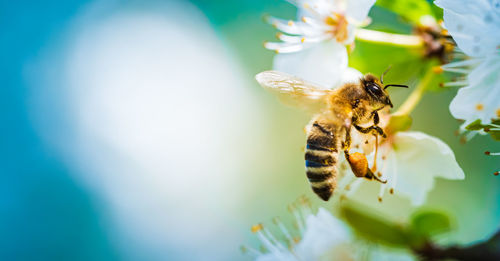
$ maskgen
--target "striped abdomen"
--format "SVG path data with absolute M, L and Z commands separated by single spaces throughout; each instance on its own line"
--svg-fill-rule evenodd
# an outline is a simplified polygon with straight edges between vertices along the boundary
M 319 122 L 315 121 L 310 127 L 307 134 L 307 145 L 305 153 L 306 174 L 311 184 L 313 191 L 322 199 L 326 201 L 330 198 L 336 186 L 336 179 L 337 169 L 336 165 L 338 157 L 338 143 L 335 135 L 336 129 L 334 125 Z

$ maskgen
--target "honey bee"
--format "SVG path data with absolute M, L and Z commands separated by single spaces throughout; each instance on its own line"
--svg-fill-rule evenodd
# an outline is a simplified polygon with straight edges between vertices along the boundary
M 366 74 L 357 82 L 345 84 L 335 90 L 325 90 L 301 79 L 278 71 L 265 71 L 256 75 L 256 80 L 265 88 L 272 91 L 289 103 L 313 112 L 314 116 L 306 128 L 307 143 L 305 154 L 306 173 L 312 189 L 322 200 L 327 201 L 331 196 L 336 186 L 337 166 L 339 151 L 343 150 L 355 176 L 378 181 L 384 183 L 370 169 L 365 155 L 360 153 L 350 154 L 351 138 L 350 134 L 353 127 L 358 131 L 362 133 L 386 137 L 383 129 L 378 126 L 380 120 L 378 112 L 388 106 L 392 108 L 392 103 L 386 89 L 391 86 L 400 87 L 409 87 L 405 85 L 393 84 L 383 85 L 383 76 L 387 71 L 383 73 L 380 79 L 371 74 Z M 373 124 L 367 127 L 361 127 L 372 122 Z

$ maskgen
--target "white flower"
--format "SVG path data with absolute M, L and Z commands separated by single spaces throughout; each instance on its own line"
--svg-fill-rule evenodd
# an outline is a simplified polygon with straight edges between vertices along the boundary
M 500 77 L 499 73 L 500 69 L 500 0 L 436 0 L 435 4 L 443 9 L 444 15 L 444 25 L 456 42 L 459 48 L 468 56 L 473 58 L 451 63 L 441 67 L 446 71 L 462 74 L 466 77 L 462 80 L 445 84 L 445 86 L 466 86 L 460 90 L 450 105 L 450 111 L 455 118 L 465 120 L 463 127 L 478 119 L 484 124 L 490 123 L 492 119 L 500 119 Z
M 250 248 L 246 249 L 249 254 L 254 254 L 255 260 L 262 261 L 301 261 L 308 260 L 312 261 L 319 260 L 354 260 L 353 249 L 350 244 L 352 239 L 350 230 L 343 222 L 333 216 L 327 210 L 320 208 L 316 215 L 310 213 L 306 214 L 296 209 L 294 211 L 297 220 L 297 224 L 301 233 L 301 238 L 293 238 L 289 230 L 279 221 L 275 219 L 275 223 L 281 231 L 282 235 L 286 240 L 286 243 L 280 241 L 266 228 L 259 224 L 253 227 L 252 231 L 256 233 L 263 246 L 267 249 L 266 254 Z
M 375 0 L 296 0 L 291 2 L 297 6 L 300 21 L 287 21 L 273 17 L 269 17 L 269 22 L 282 32 L 276 36 L 283 42 L 265 42 L 265 47 L 279 53 L 275 56 L 273 69 L 295 75 L 306 80 L 317 83 L 328 88 L 336 87 L 340 82 L 342 76 L 347 67 L 347 51 L 345 45 L 353 42 L 355 27 L 367 19 L 367 15 Z
M 464 173 L 456 161 L 453 151 L 444 142 L 439 139 L 420 132 L 407 132 L 398 132 L 381 144 L 378 160 L 381 164 L 382 179 L 388 180 L 388 184 L 381 184 L 380 198 L 388 187 L 390 191 L 394 190 L 409 197 L 414 205 L 419 205 L 424 203 L 428 192 L 434 187 L 434 179 L 438 177 L 451 180 L 464 179 Z
M 396 192 L 409 198 L 413 205 L 420 205 L 425 202 L 427 193 L 433 188 L 435 178 L 441 178 L 453 180 L 464 179 L 464 173 L 456 161 L 453 151 L 444 142 L 439 139 L 420 132 L 406 131 L 401 131 L 394 134 L 388 134 L 388 138 L 380 142 L 377 154 L 376 169 L 372 169 L 375 174 L 382 180 L 386 180 L 387 184 L 381 184 L 379 195 L 379 201 L 381 201 L 384 194 L 388 189 L 391 194 Z M 351 189 L 349 193 L 353 193 L 363 180 L 354 177 L 354 175 L 346 175 L 346 181 L 342 181 L 342 185 L 347 183 Z M 375 151 L 373 151 L 374 144 L 373 139 L 365 146 L 371 149 L 364 148 L 365 153 L 370 155 L 368 157 L 369 162 L 373 162 Z M 362 141 L 371 139 L 369 136 L 363 135 Z
M 335 260 L 349 261 L 352 260 L 370 260 L 416 260 L 410 252 L 400 249 L 399 250 L 385 247 L 380 245 L 366 244 L 367 242 L 355 237 L 349 227 L 343 222 L 334 216 L 328 211 L 322 208 L 319 209 L 316 215 L 312 214 L 309 209 L 302 207 L 296 208 L 292 208 L 301 237 L 292 237 L 291 233 L 282 222 L 277 219 L 273 220 L 275 224 L 283 234 L 276 236 L 261 224 L 252 227 L 252 231 L 256 234 L 266 251 L 262 252 L 251 248 L 244 247 L 245 252 L 253 256 L 256 261 L 302 261 Z M 283 237 L 284 241 L 279 240 Z
M 467 77 L 467 83 L 466 87 L 460 89 L 450 105 L 450 110 L 453 116 L 458 119 L 463 119 L 467 122 L 463 125 L 466 126 L 479 118 L 483 124 L 490 123 L 494 119 L 500 118 L 500 54 L 495 54 L 482 60 L 478 66 L 471 70 Z M 442 66 L 446 68 L 451 68 L 455 64 L 450 64 Z

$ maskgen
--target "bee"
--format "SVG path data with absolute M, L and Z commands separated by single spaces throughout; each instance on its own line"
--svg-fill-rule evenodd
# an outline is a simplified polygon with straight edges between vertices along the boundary
M 335 90 L 327 90 L 288 74 L 276 71 L 265 71 L 256 75 L 256 80 L 265 88 L 274 92 L 287 103 L 313 112 L 314 116 L 306 127 L 307 145 L 305 151 L 305 163 L 307 177 L 314 192 L 324 201 L 328 201 L 336 187 L 337 165 L 340 151 L 343 150 L 346 158 L 356 176 L 378 181 L 383 183 L 368 167 L 368 163 L 364 154 L 358 153 L 351 155 L 349 151 L 351 144 L 351 129 L 353 128 L 362 133 L 387 137 L 383 130 L 378 125 L 380 120 L 378 112 L 388 106 L 394 107 L 386 90 L 389 86 L 402 87 L 409 87 L 405 85 L 394 84 L 384 85 L 383 78 L 385 71 L 379 79 L 371 74 L 364 75 L 359 81 L 345 84 Z

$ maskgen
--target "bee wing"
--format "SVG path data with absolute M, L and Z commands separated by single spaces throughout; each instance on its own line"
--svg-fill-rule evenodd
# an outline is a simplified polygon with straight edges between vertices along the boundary
M 316 85 L 307 82 L 299 78 L 282 72 L 274 71 L 265 71 L 256 75 L 256 79 L 262 87 L 275 93 L 280 99 L 284 103 L 291 106 L 300 108 L 312 112 L 317 112 L 326 108 L 326 95 L 332 93 L 332 90 L 328 90 L 322 89 Z

